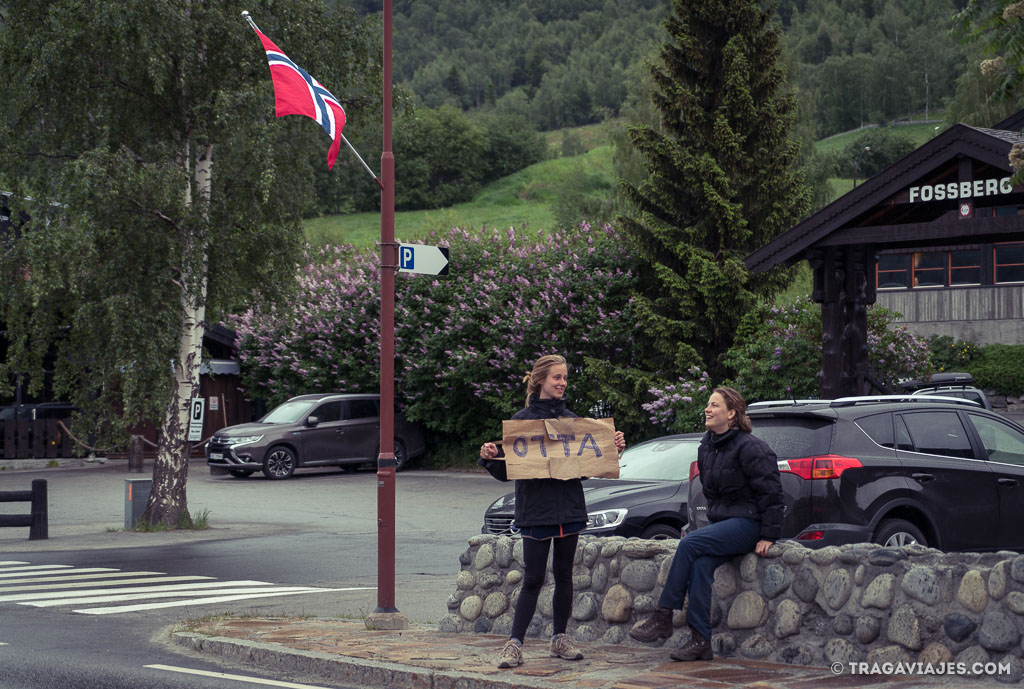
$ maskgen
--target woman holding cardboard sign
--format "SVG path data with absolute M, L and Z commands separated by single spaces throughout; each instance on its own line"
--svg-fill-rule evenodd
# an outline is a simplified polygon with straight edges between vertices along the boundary
M 533 617 L 544 580 L 549 551 L 553 547 L 552 570 L 555 584 L 553 598 L 553 635 L 551 639 L 551 656 L 572 660 L 579 660 L 584 656 L 565 632 L 572 605 L 572 568 L 579 535 L 587 526 L 587 509 L 580 479 L 531 478 L 515 480 L 515 507 L 514 522 L 523 538 L 524 579 L 515 610 L 511 634 L 499 657 L 498 668 L 511 668 L 523 663 L 522 646 L 529 625 Z M 557 354 L 539 358 L 524 379 L 527 384 L 526 406 L 512 416 L 515 421 L 579 417 L 566 408 L 564 397 L 568 374 L 566 360 Z M 479 464 L 500 481 L 508 481 L 505 462 L 496 459 L 499 450 L 494 442 L 481 445 Z M 616 432 L 613 439 L 619 453 L 626 447 L 623 432 Z
M 721 387 L 714 390 L 705 409 L 706 433 L 698 449 L 697 459 L 710 524 L 687 535 L 680 541 L 654 614 L 631 629 L 630 637 L 649 643 L 673 634 L 672 610 L 684 608 L 684 598 L 689 594 L 686 617 L 691 632 L 688 642 L 669 655 L 674 661 L 712 660 L 710 609 L 715 568 L 736 556 L 753 551 L 764 558 L 781 532 L 783 509 L 783 492 L 775 454 L 765 442 L 751 433 L 752 428 L 743 397 L 733 388 Z

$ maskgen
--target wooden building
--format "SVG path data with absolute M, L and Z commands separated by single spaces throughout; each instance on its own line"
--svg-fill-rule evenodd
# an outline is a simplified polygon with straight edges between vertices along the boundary
M 1023 143 L 1024 115 L 1024 110 L 988 129 L 957 124 L 751 254 L 745 262 L 755 275 L 778 265 L 808 260 L 814 275 L 812 299 L 823 306 L 823 368 L 820 374 L 820 394 L 824 398 L 867 393 L 872 388 L 867 365 L 866 306 L 877 303 L 904 314 L 906 326 L 919 337 L 938 334 L 979 343 L 1024 344 L 1024 185 L 1013 185 L 1008 155 L 1014 144 Z

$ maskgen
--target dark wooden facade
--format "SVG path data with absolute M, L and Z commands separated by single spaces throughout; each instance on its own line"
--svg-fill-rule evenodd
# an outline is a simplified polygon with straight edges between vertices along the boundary
M 807 259 L 813 271 L 813 300 L 822 305 L 823 331 L 823 367 L 818 376 L 822 398 L 866 394 L 874 387 L 867 366 L 867 306 L 876 302 L 878 254 L 897 250 L 908 251 L 931 247 L 1000 246 L 1024 240 L 1024 186 L 1009 184 L 1013 172 L 1007 159 L 1012 145 L 1023 142 L 1024 110 L 990 129 L 957 124 L 748 256 L 745 264 L 754 274 Z

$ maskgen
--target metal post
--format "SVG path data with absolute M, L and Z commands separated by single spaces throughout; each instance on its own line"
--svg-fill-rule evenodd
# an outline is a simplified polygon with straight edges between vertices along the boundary
M 30 527 L 29 540 L 43 540 L 48 539 L 47 485 L 46 479 L 36 479 L 32 481 L 31 498 L 31 517 L 32 519 Z
M 380 335 L 381 339 L 380 380 L 380 451 L 378 460 L 378 606 L 366 622 L 367 627 L 382 629 L 406 628 L 408 623 L 395 606 L 395 496 L 394 415 L 394 284 L 397 267 L 397 254 L 394 238 L 394 205 L 395 163 L 392 151 L 392 76 L 391 62 L 392 42 L 392 0 L 383 0 L 383 148 L 381 160 L 382 193 L 381 214 L 381 312 Z

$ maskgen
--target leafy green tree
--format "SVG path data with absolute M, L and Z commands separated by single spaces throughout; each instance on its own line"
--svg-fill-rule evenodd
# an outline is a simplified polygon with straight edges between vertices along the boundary
M 988 94 L 984 104 L 990 114 L 991 107 L 1009 103 L 1011 111 L 1016 111 L 1024 102 L 1024 1 L 999 0 L 987 2 L 971 0 L 957 17 L 956 32 L 966 41 L 981 47 L 990 57 L 980 62 L 979 69 L 982 78 L 988 81 L 995 89 Z M 1024 180 L 1024 144 L 1017 143 L 1012 147 L 1009 159 L 1010 164 L 1017 172 L 1013 182 Z
M 631 130 L 632 143 L 644 157 L 648 178 L 637 186 L 624 181 L 626 193 L 637 211 L 622 219 L 643 264 L 640 275 L 641 291 L 635 302 L 638 329 L 644 333 L 635 350 L 637 365 L 656 379 L 644 381 L 633 373 L 633 388 L 644 392 L 656 382 L 672 381 L 696 364 L 720 379 L 721 357 L 732 344 L 738 322 L 760 296 L 770 295 L 785 285 L 789 276 L 782 271 L 751 278 L 742 261 L 745 256 L 790 227 L 807 209 L 808 195 L 801 173 L 795 169 L 799 146 L 787 136 L 794 120 L 795 97 L 786 89 L 780 67 L 780 30 L 771 13 L 752 0 L 717 0 L 698 4 L 676 0 L 666 26 L 670 36 L 653 71 L 656 89 L 652 97 L 661 115 L 661 127 L 639 126 Z
M 169 525 L 188 523 L 186 480 L 191 446 L 186 437 L 191 400 L 197 396 L 203 334 L 210 316 L 233 309 L 257 284 L 273 293 L 281 274 L 292 274 L 300 230 L 298 219 L 312 191 L 311 145 L 318 149 L 317 166 L 323 166 L 329 142 L 315 124 L 300 117 L 274 122 L 272 88 L 263 47 L 240 16 L 243 5 L 236 1 L 150 0 L 143 2 L 56 0 L 6 1 L 0 43 L 0 67 L 12 78 L 5 89 L 0 149 L 3 188 L 10 190 L 12 210 L 32 216 L 16 239 L 5 239 L 2 267 L 6 294 L 2 315 L 10 341 L 2 373 L 27 373 L 33 387 L 41 387 L 43 357 L 55 354 L 54 390 L 71 398 L 114 437 L 138 422 L 151 422 L 160 428 L 153 487 L 144 520 Z M 349 110 L 351 127 L 360 120 L 360 110 L 379 102 L 379 41 L 375 21 L 360 22 L 349 9 L 330 13 L 322 3 L 305 0 L 257 0 L 245 6 L 292 57 L 331 88 Z
M 910 138 L 890 128 L 881 127 L 868 129 L 856 137 L 843 149 L 838 161 L 838 169 L 841 176 L 845 177 L 852 176 L 856 164 L 856 177 L 862 181 L 880 172 L 915 150 L 916 146 Z

